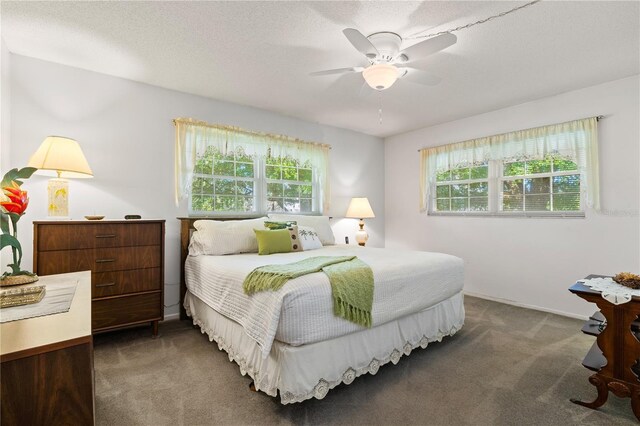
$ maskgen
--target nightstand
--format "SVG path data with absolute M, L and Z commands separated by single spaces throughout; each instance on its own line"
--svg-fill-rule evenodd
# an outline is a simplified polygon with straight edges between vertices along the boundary
M 34 272 L 40 276 L 84 270 L 91 270 L 92 315 L 92 332 L 97 333 L 140 324 L 151 323 L 154 337 L 158 332 L 158 321 L 163 320 L 164 306 L 163 296 L 164 286 L 164 244 L 165 220 L 105 220 L 101 221 L 34 221 Z

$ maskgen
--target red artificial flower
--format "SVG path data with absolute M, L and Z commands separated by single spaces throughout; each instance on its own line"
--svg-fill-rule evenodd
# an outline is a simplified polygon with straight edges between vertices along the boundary
M 28 205 L 29 200 L 27 196 L 27 192 L 21 190 L 19 185 L 17 185 L 14 180 L 11 187 L 6 187 L 2 188 L 5 196 L 9 198 L 9 201 L 0 201 L 0 205 L 9 213 L 15 213 L 20 215 L 24 213 Z

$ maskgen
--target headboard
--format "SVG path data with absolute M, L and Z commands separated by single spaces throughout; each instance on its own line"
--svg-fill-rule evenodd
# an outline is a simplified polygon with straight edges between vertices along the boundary
M 218 217 L 220 216 L 194 217 L 178 217 L 177 219 L 181 221 L 180 232 L 180 300 L 179 304 L 180 314 L 180 319 L 184 320 L 188 319 L 185 309 L 183 305 L 186 292 L 186 286 L 184 266 L 188 255 L 189 242 L 191 235 L 191 231 L 194 230 L 194 222 L 198 220 L 221 220 L 219 221 L 236 220 L 251 219 L 261 217 L 259 214 L 254 216 L 241 216 L 243 217 L 234 216 Z

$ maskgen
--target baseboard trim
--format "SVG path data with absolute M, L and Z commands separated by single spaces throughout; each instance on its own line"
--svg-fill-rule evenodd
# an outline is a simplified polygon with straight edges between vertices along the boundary
M 179 319 L 179 313 L 175 313 L 171 314 L 165 314 L 164 317 L 164 321 L 175 320 L 175 319 Z
M 515 306 L 530 309 L 554 314 L 558 315 L 577 319 L 586 320 L 590 317 L 582 315 L 542 307 L 535 305 L 526 304 L 511 300 L 470 292 L 464 291 L 463 293 L 466 295 L 496 302 Z

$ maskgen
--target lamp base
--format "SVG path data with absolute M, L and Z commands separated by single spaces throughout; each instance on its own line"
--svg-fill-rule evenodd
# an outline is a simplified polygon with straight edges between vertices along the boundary
M 361 246 L 365 246 L 366 243 L 369 237 L 367 233 L 364 229 L 364 223 L 363 219 L 360 219 L 359 226 L 360 229 L 356 232 L 355 238 L 357 243 Z
M 61 178 L 53 178 L 48 181 L 48 215 L 49 219 L 63 220 L 69 218 L 68 209 L 68 180 Z

